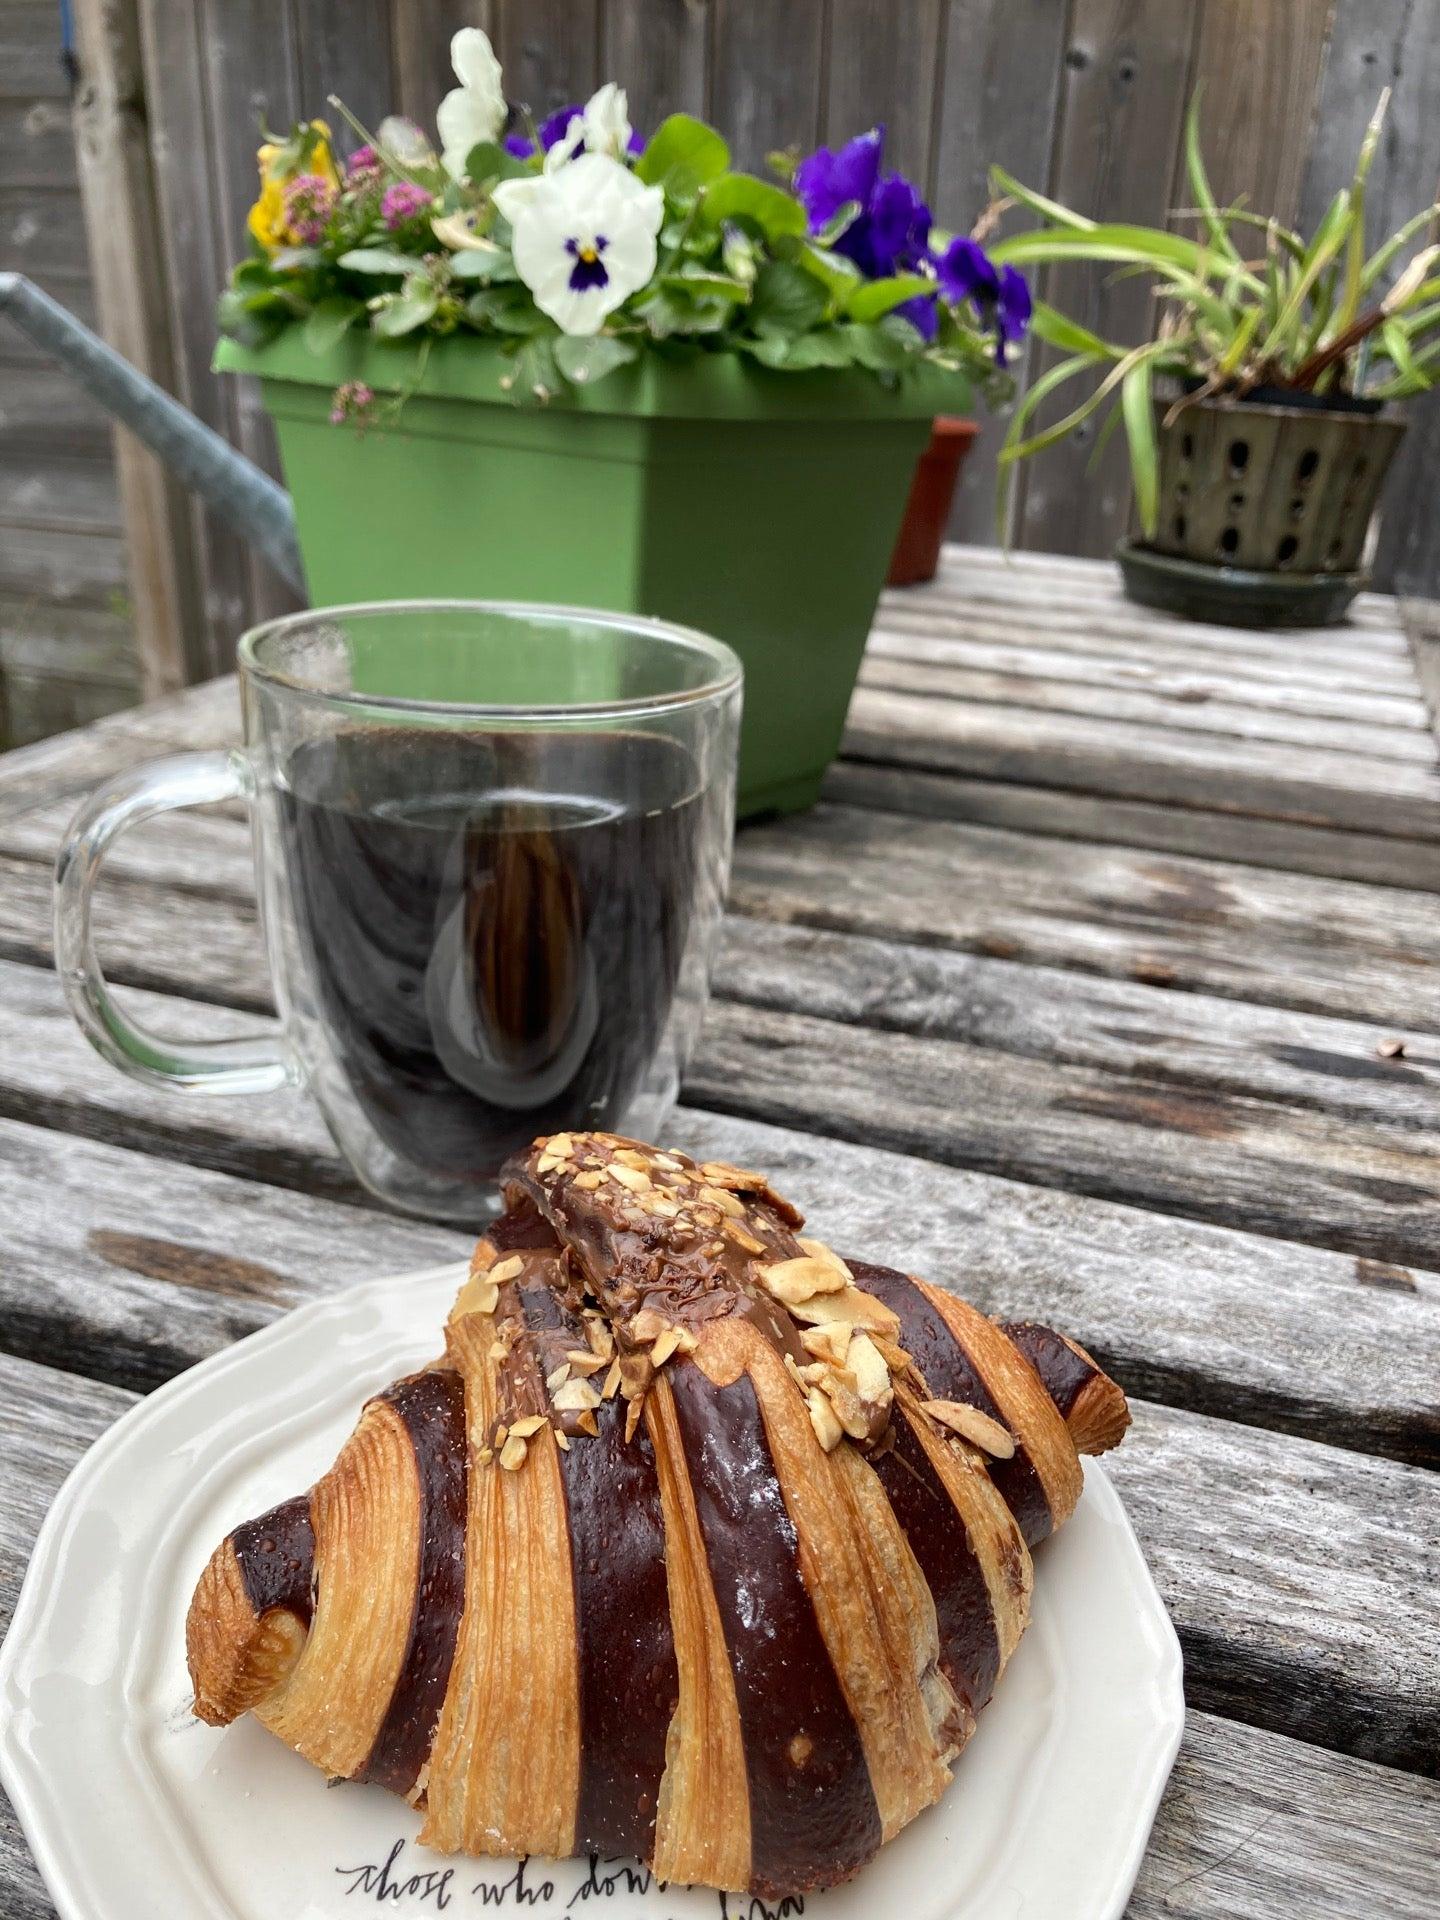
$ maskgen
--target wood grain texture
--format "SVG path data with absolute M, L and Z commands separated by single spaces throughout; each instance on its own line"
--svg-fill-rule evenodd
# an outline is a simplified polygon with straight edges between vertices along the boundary
M 1193 10 L 1165 0 L 1074 0 L 1062 92 L 1060 125 L 1049 182 L 1028 181 L 1090 218 L 1164 224 L 1195 30 Z M 1078 553 L 1106 553 L 1125 528 L 1130 483 L 1122 436 L 1117 438 L 1090 469 L 1101 419 L 1095 418 L 1030 465 L 1017 496 L 1015 526 L 1022 546 Z M 1051 269 L 1041 282 L 1046 298 L 1104 337 L 1134 344 L 1146 337 L 1151 316 L 1143 285 L 1082 266 Z M 1062 395 L 1035 417 L 1036 428 L 1059 418 L 1077 402 Z M 1049 365 L 1048 356 L 1036 356 L 1035 366 Z
M 176 385 L 176 357 L 164 287 L 161 220 L 148 141 L 138 0 L 76 0 L 75 23 L 80 82 L 75 104 L 75 128 L 84 221 L 104 336 L 132 365 L 167 391 Z M 207 663 L 198 641 L 200 597 L 190 504 L 162 461 L 126 430 L 116 430 L 115 464 L 126 537 L 126 577 L 135 612 L 136 641 L 142 686 L 150 698 L 172 691 L 201 675 Z
M 784 7 L 755 5 L 753 0 L 709 0 L 713 10 L 710 114 L 727 135 L 735 167 L 762 173 L 768 152 L 795 146 L 805 152 L 817 143 L 822 122 L 825 0 L 788 0 Z
M 646 136 L 670 113 L 684 111 L 703 117 L 707 114 L 711 0 L 605 0 L 601 25 L 600 79 L 616 81 L 626 89 L 632 123 Z
M 1313 227 L 1338 188 L 1348 182 L 1365 125 L 1383 85 L 1394 89 L 1387 125 L 1367 189 L 1367 237 L 1374 246 L 1437 197 L 1437 166 L 1432 133 L 1440 103 L 1440 39 L 1431 5 L 1424 0 L 1338 0 L 1322 82 L 1314 142 L 1307 159 L 1301 205 L 1301 220 Z M 1386 588 L 1433 594 L 1440 590 L 1440 578 L 1427 506 L 1440 476 L 1440 398 L 1427 396 L 1405 404 L 1410 426 L 1392 469 L 1383 498 L 1375 566 L 1377 583 Z
M 390 7 L 391 61 L 394 77 L 393 100 L 387 110 L 398 111 L 427 127 L 432 124 L 438 104 L 456 83 L 450 60 L 450 44 L 455 32 L 470 24 L 492 32 L 494 27 L 492 0 L 467 0 L 459 6 L 448 0 L 405 0 L 405 4 Z
M 822 114 L 822 133 L 827 144 L 835 147 L 876 125 L 884 125 L 886 165 L 924 184 L 931 178 L 933 166 L 933 126 L 941 68 L 942 0 L 908 0 L 903 31 L 898 31 L 893 9 L 883 0 L 830 0 L 826 26 L 829 46 Z
M 538 120 L 568 103 L 584 103 L 599 82 L 598 63 L 601 0 L 495 0 L 495 27 L 497 51 L 505 71 L 506 94 L 512 103 L 526 105 Z
M 1292 225 L 1299 205 L 1307 150 L 1311 143 L 1320 80 L 1334 7 L 1333 0 L 1202 0 L 1190 87 L 1200 91 L 1203 107 L 1203 143 L 1214 193 L 1222 206 L 1238 201 Z M 1175 205 L 1189 208 L 1194 202 L 1182 167 L 1177 167 L 1174 186 Z
M 989 0 L 947 0 L 942 26 L 943 79 L 939 94 L 932 183 L 937 220 L 951 231 L 968 232 L 989 203 L 989 168 L 997 163 L 1021 180 L 1044 185 L 1050 176 L 1065 61 L 1069 7 L 1054 0 L 1012 0 L 1002 8 Z M 989 544 L 995 540 L 995 479 L 1004 422 L 986 422 L 964 462 L 950 520 L 953 537 Z M 1017 386 L 1023 390 L 1031 358 L 1027 345 L 1016 366 Z
M 689 1107 L 672 1124 L 688 1150 L 774 1169 L 781 1187 L 803 1199 L 821 1237 L 921 1271 L 998 1313 L 1062 1321 L 1130 1386 L 1157 1396 L 1408 1458 L 1434 1459 L 1440 1439 L 1435 1388 L 1438 1282 L 1428 1273 L 1230 1232 L 777 1127 Z M 37 971 L 0 965 L 0 1112 L 57 1131 L 45 1137 L 79 1195 L 88 1179 L 109 1210 L 100 1218 L 79 1198 L 72 1218 L 37 1222 L 34 1198 L 13 1202 L 21 1308 L 68 1325 L 71 1274 L 82 1289 L 104 1270 L 81 1237 L 94 1225 L 123 1236 L 157 1238 L 134 1207 L 112 1219 L 119 1194 L 146 1192 L 145 1155 L 368 1206 L 335 1157 L 313 1108 L 299 1095 L 192 1107 L 118 1077 L 74 1033 L 54 982 Z M 136 1301 L 135 1341 L 158 1337 L 168 1285 L 192 1271 L 181 1254 L 163 1271 L 162 1251 L 136 1251 L 128 1280 L 109 1275 L 105 1298 Z M 236 1032 L 243 1016 L 142 995 L 137 1008 L 165 1031 Z M 155 1175 L 162 1195 L 174 1192 L 179 1244 L 223 1248 L 229 1233 L 193 1236 L 208 1218 L 184 1172 L 168 1166 Z M 201 1339 L 187 1357 L 211 1350 L 199 1322 L 176 1315 L 170 1342 Z M 40 1287 L 41 1270 L 55 1273 L 54 1286 Z M 124 1364 L 144 1369 L 143 1349 Z M 244 1311 L 255 1307 L 237 1280 Z

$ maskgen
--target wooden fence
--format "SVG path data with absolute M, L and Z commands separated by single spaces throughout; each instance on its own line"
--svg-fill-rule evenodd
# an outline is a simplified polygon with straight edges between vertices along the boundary
M 1291 218 L 1314 219 L 1344 176 L 1381 85 L 1396 86 L 1395 110 L 1373 180 L 1376 229 L 1431 197 L 1440 167 L 1440 0 L 74 0 L 80 17 L 104 22 L 82 38 L 82 53 L 109 59 L 132 18 L 140 68 L 131 86 L 110 87 L 112 151 L 130 156 L 124 191 L 152 197 L 130 213 L 131 232 L 155 237 L 159 285 L 131 289 L 148 307 L 154 361 L 192 408 L 256 458 L 273 464 L 272 439 L 252 391 L 210 373 L 214 305 L 254 193 L 256 128 L 320 112 L 334 90 L 367 122 L 396 107 L 428 123 L 448 84 L 448 35 L 471 20 L 495 38 L 511 95 L 541 113 L 614 76 L 628 87 L 634 121 L 643 128 L 678 106 L 705 113 L 728 132 L 739 164 L 758 166 L 769 148 L 835 139 L 884 120 L 893 162 L 925 182 L 940 221 L 964 228 L 982 208 L 992 159 L 1096 216 L 1160 221 L 1183 195 L 1177 157 L 1184 102 L 1203 86 L 1208 150 L 1218 190 Z M 146 633 L 143 650 L 194 675 L 227 667 L 244 624 L 283 597 L 234 535 L 211 516 L 190 510 L 182 532 L 194 545 L 149 616 L 185 620 L 185 633 Z M 1031 468 L 1016 491 L 1013 530 L 1018 545 L 1082 553 L 1108 551 L 1129 510 L 1123 448 L 1110 446 L 1097 462 L 1084 432 Z M 1379 555 L 1380 582 L 1429 592 L 1440 578 L 1427 500 L 1440 459 L 1440 406 L 1419 407 L 1392 492 Z M 1048 289 L 1093 323 L 1138 338 L 1147 322 L 1136 285 L 1067 276 Z M 974 463 L 956 513 L 956 534 L 986 540 L 993 530 L 993 428 Z M 125 487 L 131 546 L 156 553 L 154 486 L 144 500 Z

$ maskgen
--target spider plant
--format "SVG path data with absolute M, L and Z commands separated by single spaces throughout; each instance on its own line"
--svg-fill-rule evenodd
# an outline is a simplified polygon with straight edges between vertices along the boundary
M 1365 244 L 1366 189 L 1390 98 L 1387 88 L 1368 123 L 1350 185 L 1340 188 L 1310 239 L 1238 203 L 1221 208 L 1214 198 L 1201 149 L 1198 96 L 1189 104 L 1183 153 L 1194 207 L 1176 211 L 1168 228 L 1096 222 L 1028 188 L 998 167 L 991 173 L 996 213 L 1018 203 L 1044 223 L 990 246 L 994 261 L 1019 267 L 1078 261 L 1111 264 L 1119 276 L 1148 278 L 1157 313 L 1152 338 L 1137 347 L 1109 342 L 1043 301 L 1036 303 L 1032 331 L 1063 355 L 1030 386 L 1014 413 L 1000 457 L 1002 523 L 1016 462 L 1061 440 L 1109 405 L 1102 443 L 1119 420 L 1127 435 L 1138 514 L 1147 536 L 1154 534 L 1159 484 L 1154 387 L 1162 378 L 1187 388 L 1175 402 L 1177 409 L 1212 395 L 1243 396 L 1260 386 L 1301 394 L 1403 400 L 1440 382 L 1440 245 L 1434 244 L 1440 201 L 1421 209 L 1372 253 Z M 1082 404 L 1041 431 L 1031 430 L 1037 412 L 1052 394 L 1088 378 L 1092 384 Z

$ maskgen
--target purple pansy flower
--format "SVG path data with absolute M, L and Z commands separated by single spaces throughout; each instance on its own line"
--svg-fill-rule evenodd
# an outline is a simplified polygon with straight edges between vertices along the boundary
M 922 294 L 900 304 L 892 310 L 895 315 L 907 321 L 916 329 L 927 344 L 933 343 L 937 335 L 939 322 L 936 295 Z
M 583 243 L 571 237 L 565 241 L 565 251 L 576 261 L 568 277 L 568 284 L 572 292 L 581 292 L 608 285 L 609 275 L 602 258 L 609 244 L 605 236 L 596 233 L 593 240 Z
M 952 240 L 943 253 L 935 258 L 935 269 L 942 290 L 949 301 L 956 305 L 969 298 L 983 324 L 994 326 L 996 337 L 995 357 L 998 367 L 1006 366 L 1006 348 L 1023 339 L 1032 311 L 1031 292 L 1022 274 L 1011 265 L 998 269 L 979 243 L 965 235 Z
M 547 117 L 538 127 L 540 150 L 547 153 L 562 141 L 570 131 L 574 120 L 583 119 L 584 111 L 583 106 L 572 104 L 559 109 Z M 505 136 L 502 143 L 505 151 L 513 157 L 524 160 L 531 158 L 536 150 L 535 144 L 524 132 L 514 131 Z M 628 144 L 628 152 L 633 158 L 643 151 L 645 142 L 638 132 L 632 131 Z
M 414 219 L 432 205 L 433 197 L 427 190 L 413 183 L 400 181 L 387 188 L 381 202 L 381 217 L 387 229 L 395 231 Z
M 820 231 L 845 204 L 857 203 L 860 211 L 834 243 L 834 250 L 852 260 L 869 278 L 882 278 L 917 267 L 925 257 L 931 221 L 930 211 L 918 190 L 898 172 L 881 176 L 885 128 L 878 126 L 834 151 L 823 148 L 803 161 L 795 174 L 795 190 L 807 212 L 812 233 Z

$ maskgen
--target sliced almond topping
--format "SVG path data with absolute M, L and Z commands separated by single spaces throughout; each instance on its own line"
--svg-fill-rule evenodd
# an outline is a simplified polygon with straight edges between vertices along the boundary
M 552 1402 L 557 1411 L 580 1411 L 593 1408 L 600 1403 L 600 1395 L 589 1381 L 581 1378 L 572 1378 L 560 1386 L 553 1395 Z
M 844 1363 L 855 1377 L 857 1391 L 862 1400 L 872 1405 L 888 1404 L 893 1395 L 890 1371 L 878 1347 L 867 1333 L 859 1331 L 852 1336 Z
M 523 1417 L 512 1424 L 510 1430 L 511 1438 L 527 1439 L 548 1424 L 545 1415 L 537 1414 Z
M 505 1442 L 499 1454 L 499 1463 L 502 1469 L 513 1471 L 523 1465 L 527 1455 L 527 1444 L 525 1439 L 512 1434 Z
M 568 1363 L 563 1363 L 547 1376 L 545 1382 L 547 1389 L 553 1391 L 562 1385 L 570 1375 L 570 1367 Z
M 726 1221 L 724 1230 L 733 1241 L 748 1253 L 758 1255 L 766 1251 L 764 1243 L 745 1228 L 732 1221 Z
M 488 1445 L 479 1449 L 476 1457 L 479 1464 L 489 1464 L 494 1457 L 493 1449 Z
M 676 1219 L 681 1210 L 680 1202 L 664 1197 L 661 1192 L 653 1190 L 647 1198 L 647 1211 L 657 1217 L 672 1220 Z
M 651 1361 L 657 1368 L 663 1365 L 675 1352 L 681 1344 L 681 1329 L 672 1326 L 659 1336 L 651 1348 Z
M 701 1187 L 699 1198 L 703 1201 L 719 1208 L 721 1212 L 732 1218 L 741 1219 L 745 1218 L 745 1208 L 732 1192 L 722 1187 L 711 1185 Z
M 704 1177 L 712 1184 L 736 1191 L 762 1191 L 769 1185 L 765 1175 L 746 1169 L 741 1169 L 724 1162 L 713 1161 L 704 1163 L 700 1169 Z
M 632 1316 L 627 1329 L 631 1337 L 639 1344 L 651 1344 L 667 1329 L 669 1322 L 653 1308 L 643 1308 Z
M 899 1338 L 899 1322 L 897 1316 L 879 1300 L 855 1287 L 846 1287 L 841 1291 L 812 1297 L 797 1303 L 787 1302 L 795 1318 L 812 1326 L 841 1320 L 892 1340 Z
M 457 1297 L 452 1317 L 458 1319 L 474 1313 L 493 1314 L 498 1303 L 498 1289 L 489 1272 L 482 1270 L 474 1273 L 468 1278 Z
M 653 1164 L 667 1171 L 678 1172 L 683 1170 L 682 1161 L 665 1152 L 657 1152 L 653 1157 Z
M 492 1439 L 492 1444 L 497 1448 L 503 1444 L 508 1435 L 508 1426 L 502 1422 L 495 1429 Z
M 819 1442 L 826 1453 L 833 1451 L 843 1437 L 843 1429 L 829 1400 L 819 1388 L 813 1387 L 807 1392 L 807 1406 L 812 1426 Z
M 572 1157 L 574 1150 L 573 1138 L 567 1133 L 560 1133 L 551 1137 L 547 1144 L 547 1152 L 558 1160 L 566 1160 Z
M 497 1287 L 503 1283 L 514 1279 L 523 1271 L 524 1261 L 520 1255 L 511 1255 L 490 1269 L 488 1277 Z
M 599 1429 L 597 1420 L 594 1411 L 587 1409 L 577 1414 L 576 1425 L 579 1430 L 593 1437 L 598 1436 Z
M 624 1164 L 612 1164 L 608 1170 L 611 1178 L 633 1193 L 641 1193 L 647 1191 L 651 1184 L 648 1174 L 641 1170 Z
M 643 1413 L 643 1399 L 637 1398 L 632 1400 L 627 1408 L 625 1431 L 625 1440 L 627 1444 L 632 1440 Z
M 821 1261 L 836 1270 L 847 1284 L 853 1282 L 853 1276 L 848 1266 L 827 1244 L 816 1239 L 797 1236 L 798 1243 L 806 1254 Z
M 681 1328 L 676 1330 L 678 1346 L 680 1351 L 687 1354 L 693 1353 L 697 1350 L 699 1342 L 696 1334 L 688 1329 Z
M 606 1400 L 611 1399 L 619 1389 L 622 1379 L 622 1372 L 620 1363 L 617 1359 L 612 1362 L 601 1391 L 601 1397 Z
M 651 1164 L 651 1158 L 640 1151 L 629 1148 L 616 1149 L 613 1158 L 614 1162 L 641 1171 L 648 1172 Z
M 814 1327 L 807 1327 L 800 1334 L 801 1343 L 807 1352 L 839 1366 L 845 1366 L 853 1331 L 849 1322 L 833 1321 Z
M 605 1357 L 587 1350 L 573 1349 L 565 1351 L 565 1357 L 574 1373 L 582 1377 L 588 1377 L 603 1368 L 606 1363 Z
M 587 1313 L 584 1323 L 584 1330 L 592 1351 L 607 1360 L 614 1355 L 615 1345 L 613 1333 L 607 1321 L 597 1313 Z
M 655 1369 L 647 1352 L 629 1352 L 621 1355 L 618 1362 L 621 1372 L 621 1390 L 627 1400 L 637 1400 L 642 1397 L 653 1379 Z
M 1016 1449 L 1014 1436 L 998 1422 L 978 1409 L 965 1403 L 942 1400 L 929 1400 L 922 1403 L 923 1409 L 936 1420 L 996 1459 L 1011 1459 Z
M 543 1154 L 537 1162 L 537 1173 L 542 1176 L 554 1171 L 563 1163 L 553 1155 Z
M 501 1362 L 508 1358 L 510 1350 L 504 1340 L 496 1339 L 487 1350 L 487 1357 L 493 1362 Z
M 570 1439 L 563 1429 L 557 1428 L 555 1434 L 557 1445 L 564 1451 L 569 1451 L 571 1446 Z
M 585 1190 L 593 1190 L 599 1187 L 604 1176 L 601 1169 L 591 1169 L 574 1174 L 572 1183 L 575 1187 Z
M 811 1299 L 818 1294 L 837 1294 L 846 1286 L 845 1278 L 831 1266 L 812 1256 L 804 1255 L 793 1259 L 757 1266 L 755 1270 L 759 1279 L 772 1296 L 788 1306 L 796 1306 Z

